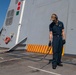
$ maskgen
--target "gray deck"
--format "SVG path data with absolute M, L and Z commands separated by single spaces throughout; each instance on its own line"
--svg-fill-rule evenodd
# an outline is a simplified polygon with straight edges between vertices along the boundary
M 47 64 L 49 59 L 53 57 L 50 55 L 47 56 L 45 60 L 40 61 L 40 59 L 45 55 L 33 53 L 29 53 L 24 51 L 14 51 L 16 52 L 8 53 L 0 54 L 0 75 L 76 75 L 76 57 L 69 56 L 68 58 L 68 56 L 64 56 L 62 60 L 64 66 L 62 67 L 57 67 L 57 69 L 55 70 L 53 70 L 51 64 L 47 65 L 45 64 Z M 46 66 L 42 69 L 39 69 L 43 66 Z M 41 71 L 36 71 L 36 68 L 40 70 Z

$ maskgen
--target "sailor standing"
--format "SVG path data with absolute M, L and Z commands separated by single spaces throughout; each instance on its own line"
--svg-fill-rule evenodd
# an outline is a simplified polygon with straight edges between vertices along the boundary
M 62 54 L 63 42 L 65 44 L 66 37 L 65 39 L 64 25 L 63 22 L 62 22 L 58 20 L 58 16 L 56 14 L 52 14 L 51 18 L 52 22 L 49 26 L 50 36 L 50 41 L 52 42 L 53 50 L 53 55 L 52 68 L 55 69 L 56 69 L 57 66 L 63 66 L 63 64 L 61 64 L 61 60 Z

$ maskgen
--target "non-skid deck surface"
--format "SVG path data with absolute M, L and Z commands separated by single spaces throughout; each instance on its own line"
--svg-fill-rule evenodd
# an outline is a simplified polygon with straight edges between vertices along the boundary
M 74 57 L 72 57 L 64 56 L 62 60 L 64 66 L 63 67 L 59 67 L 59 65 L 56 70 L 53 70 L 52 67 L 51 62 L 49 65 L 45 65 L 47 64 L 49 59 L 52 59 L 52 55 L 48 55 L 45 60 L 40 61 L 40 59 L 42 59 L 44 55 L 42 54 L 30 53 L 23 51 L 15 51 L 15 52 L 3 54 L 0 54 L 0 75 L 76 75 L 76 58 Z M 40 68 L 44 66 L 44 68 L 40 69 Z M 39 71 L 37 71 L 38 68 Z

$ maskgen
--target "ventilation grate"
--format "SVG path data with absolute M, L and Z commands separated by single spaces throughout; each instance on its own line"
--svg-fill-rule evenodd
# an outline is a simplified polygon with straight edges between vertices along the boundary
M 15 13 L 14 9 L 10 10 L 9 10 L 7 14 L 6 23 L 5 21 L 6 26 L 11 25 L 13 21 L 14 11 Z

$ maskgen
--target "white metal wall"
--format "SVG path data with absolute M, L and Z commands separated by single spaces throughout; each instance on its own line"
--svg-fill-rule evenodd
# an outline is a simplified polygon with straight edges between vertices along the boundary
M 49 41 L 49 24 L 51 23 L 50 18 L 50 17 L 52 13 L 56 13 L 58 16 L 60 21 L 62 21 L 64 23 L 66 35 L 67 36 L 67 40 L 65 49 L 65 53 L 72 54 L 76 54 L 75 38 L 76 38 L 75 34 L 76 30 L 76 24 L 75 26 L 76 18 L 76 8 L 75 10 L 76 4 L 75 5 L 76 1 L 74 0 L 26 0 L 26 4 L 25 5 L 23 17 L 22 24 L 20 32 L 19 40 L 20 42 L 23 38 L 28 37 L 27 44 L 36 44 L 47 45 Z M 7 31 L 8 32 L 5 32 L 1 33 L 5 35 L 6 36 L 1 36 L 0 41 L 1 45 L 0 46 L 3 47 L 1 46 L 6 47 L 12 47 L 15 43 L 16 41 L 17 31 L 19 23 L 20 15 L 18 16 L 14 15 L 14 20 L 12 25 L 7 27 L 6 28 L 5 23 L 4 21 L 4 26 L 2 27 L 5 27 Z M 8 45 L 4 44 L 5 43 L 1 40 L 7 36 L 10 36 L 10 32 L 11 33 L 13 32 L 15 34 L 14 38 L 12 40 Z M 14 8 L 16 13 L 17 5 L 14 4 L 15 0 L 11 0 L 11 2 L 8 10 L 13 8 L 13 10 Z
M 13 21 L 14 22 L 10 25 L 6 26 L 6 24 L 5 24 L 7 16 L 7 13 L 6 16 L 5 21 L 4 20 L 3 28 L 7 30 L 3 30 L 1 35 L 0 38 L 0 47 L 5 47 L 9 48 L 15 45 L 17 33 L 17 31 L 19 24 L 20 15 L 21 11 L 20 10 L 19 16 L 16 16 L 16 15 L 18 4 L 15 4 L 15 1 L 17 0 L 11 0 L 9 7 L 7 12 L 8 14 L 8 11 L 14 9 L 15 12 L 13 18 L 14 16 Z M 7 36 L 10 37 L 12 32 L 13 34 L 14 32 L 14 36 L 11 40 L 7 45 L 5 44 L 4 40 Z M 21 6 L 22 8 L 22 3 Z
M 47 0 L 49 1 L 43 0 L 33 0 L 29 1 L 27 0 L 27 4 L 26 2 L 27 5 L 25 7 L 25 11 L 22 24 L 22 29 L 20 35 L 21 33 L 20 38 L 21 40 L 22 36 L 27 36 L 28 38 L 28 43 L 35 44 L 45 44 L 43 45 L 48 44 L 49 38 L 49 25 L 51 22 L 50 21 L 50 17 L 52 13 L 56 13 L 59 17 L 60 20 L 64 22 L 65 27 L 66 29 L 67 20 L 68 6 L 68 1 L 64 0 L 65 1 L 61 0 Z
M 69 11 L 68 15 L 69 15 L 68 19 L 67 32 L 67 39 L 66 48 L 65 52 L 68 54 L 69 52 L 69 54 L 73 54 L 76 55 L 76 34 L 75 36 L 76 32 L 76 0 L 69 0 Z

